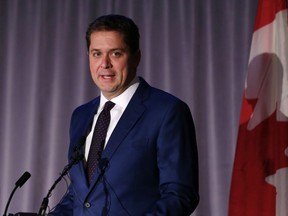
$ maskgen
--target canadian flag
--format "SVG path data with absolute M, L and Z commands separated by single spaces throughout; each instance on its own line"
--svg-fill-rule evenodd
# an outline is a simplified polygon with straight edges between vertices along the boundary
M 235 158 L 232 177 L 229 204 L 229 216 L 288 216 L 288 31 L 287 0 L 259 0 L 253 36 L 252 41 L 243 99 Z

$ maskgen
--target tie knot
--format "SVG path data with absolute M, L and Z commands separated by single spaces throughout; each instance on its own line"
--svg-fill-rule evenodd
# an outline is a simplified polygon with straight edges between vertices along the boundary
M 111 101 L 107 101 L 104 106 L 103 111 L 105 110 L 106 111 L 110 111 L 115 105 L 116 104 Z

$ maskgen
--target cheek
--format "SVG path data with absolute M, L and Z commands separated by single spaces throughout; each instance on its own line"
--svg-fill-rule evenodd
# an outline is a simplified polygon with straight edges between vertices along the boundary
M 94 65 L 96 64 L 91 64 L 89 65 L 90 69 L 90 74 L 91 76 L 95 83 L 97 80 L 97 71 L 98 71 L 96 66 Z
M 124 75 L 126 77 L 128 75 L 129 65 L 125 62 L 120 62 L 122 63 L 117 63 L 119 64 L 115 65 L 118 69 L 119 73 L 120 71 L 123 77 Z
M 97 62 L 93 61 L 90 61 L 89 64 L 90 69 L 91 73 L 96 73 L 98 69 L 98 65 Z

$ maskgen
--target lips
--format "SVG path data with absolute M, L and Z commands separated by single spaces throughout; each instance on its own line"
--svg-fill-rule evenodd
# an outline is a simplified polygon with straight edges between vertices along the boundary
M 101 77 L 105 79 L 109 79 L 115 76 L 116 75 L 101 75 Z
M 106 81 L 111 80 L 116 76 L 114 74 L 100 74 L 99 77 L 103 80 L 108 80 Z

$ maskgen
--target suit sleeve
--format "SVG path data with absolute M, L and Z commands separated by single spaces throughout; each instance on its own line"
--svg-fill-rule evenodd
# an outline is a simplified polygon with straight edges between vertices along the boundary
M 193 120 L 188 106 L 184 103 L 176 103 L 167 110 L 161 126 L 159 136 L 157 140 L 157 160 L 159 172 L 160 185 L 159 185 L 161 197 L 156 203 L 151 212 L 146 214 L 146 216 L 174 215 L 189 216 L 195 209 L 199 202 L 198 185 L 198 161 L 196 141 L 196 135 Z

